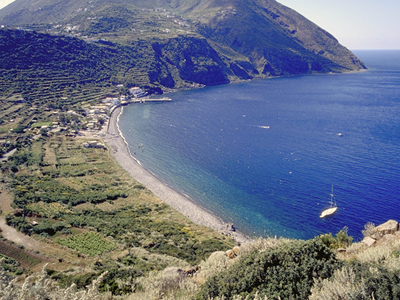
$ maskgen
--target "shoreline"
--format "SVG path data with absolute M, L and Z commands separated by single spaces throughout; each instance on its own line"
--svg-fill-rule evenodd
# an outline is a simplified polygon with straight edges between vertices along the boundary
M 164 202 L 197 224 L 205 226 L 215 230 L 225 235 L 230 236 L 239 243 L 244 243 L 252 240 L 245 235 L 232 229 L 231 223 L 226 223 L 220 218 L 216 216 L 211 212 L 200 206 L 187 196 L 178 192 L 160 180 L 153 174 L 141 166 L 140 162 L 135 158 L 131 154 L 127 143 L 119 128 L 118 122 L 120 116 L 123 111 L 123 107 L 119 106 L 113 110 L 108 123 L 106 135 L 103 139 L 110 151 L 110 153 L 121 167 L 129 173 L 132 177 L 143 185 Z

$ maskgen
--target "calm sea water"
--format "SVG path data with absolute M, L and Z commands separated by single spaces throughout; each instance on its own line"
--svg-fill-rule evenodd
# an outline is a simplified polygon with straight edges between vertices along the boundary
M 355 51 L 356 55 L 369 67 L 368 71 L 359 73 L 293 77 L 261 80 L 180 92 L 167 95 L 174 100 L 170 103 L 136 104 L 126 107 L 120 119 L 120 127 L 134 155 L 144 166 L 162 180 L 176 189 L 190 196 L 194 201 L 234 224 L 237 229 L 252 236 L 281 236 L 295 238 L 311 238 L 319 234 L 329 232 L 335 233 L 347 225 L 350 234 L 360 239 L 362 230 L 366 222 L 382 223 L 390 219 L 400 219 L 400 51 Z M 320 220 L 319 215 L 328 204 L 332 184 L 338 209 L 335 216 Z

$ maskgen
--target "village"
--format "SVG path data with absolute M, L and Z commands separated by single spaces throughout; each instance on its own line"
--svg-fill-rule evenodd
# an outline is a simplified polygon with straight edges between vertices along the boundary
M 8 132 L 2 134 L 0 138 L 0 146 L 2 150 L 0 158 L 0 161 L 5 161 L 12 155 L 13 155 L 20 144 L 26 144 L 43 137 L 48 137 L 55 134 L 62 134 L 71 137 L 80 137 L 93 138 L 104 137 L 107 129 L 110 116 L 117 107 L 127 105 L 131 103 L 162 102 L 167 102 L 172 100 L 166 97 L 158 98 L 152 98 L 141 87 L 133 87 L 128 89 L 129 94 L 104 98 L 99 103 L 82 105 L 80 109 L 73 109 L 66 111 L 52 109 L 45 107 L 41 116 L 32 118 L 28 124 L 9 129 Z M 101 148 L 106 149 L 105 145 L 96 141 L 83 142 L 83 146 L 87 148 Z M 35 114 L 38 110 L 37 106 L 33 106 L 28 109 L 31 113 Z M 120 89 L 124 88 L 124 84 L 118 84 L 115 88 Z M 15 123 L 16 119 L 10 119 L 8 123 Z M 25 103 L 24 99 L 20 99 L 19 103 Z

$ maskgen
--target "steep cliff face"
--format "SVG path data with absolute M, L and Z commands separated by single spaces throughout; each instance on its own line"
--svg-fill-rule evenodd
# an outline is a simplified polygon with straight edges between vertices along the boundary
M 155 52 L 157 61 L 164 67 L 167 72 L 158 72 L 153 74 L 154 78 L 157 78 L 160 83 L 168 87 L 174 87 L 176 83 L 182 80 L 186 82 L 193 82 L 205 85 L 213 85 L 229 83 L 227 74 L 232 74 L 216 51 L 209 45 L 205 39 L 200 39 L 192 37 L 180 37 L 164 41 L 157 42 L 152 45 Z

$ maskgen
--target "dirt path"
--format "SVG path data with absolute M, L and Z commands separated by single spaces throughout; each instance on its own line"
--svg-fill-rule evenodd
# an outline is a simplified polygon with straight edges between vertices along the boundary
M 5 220 L 3 216 L 0 216 L 0 227 L 2 230 L 1 234 L 7 239 L 11 241 L 12 241 L 18 245 L 23 245 L 26 249 L 33 250 L 40 250 L 40 243 L 34 239 L 18 231 L 14 228 L 7 225 Z

